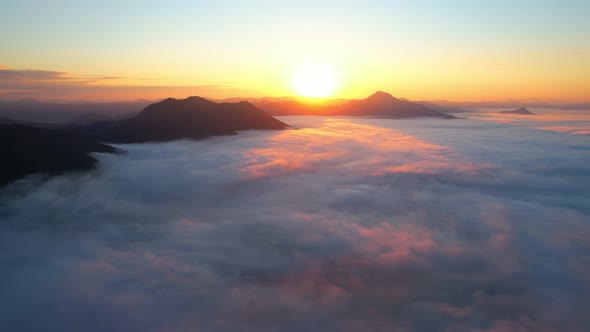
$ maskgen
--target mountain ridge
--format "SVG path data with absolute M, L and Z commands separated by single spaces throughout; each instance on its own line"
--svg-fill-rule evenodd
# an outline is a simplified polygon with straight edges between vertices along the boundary
M 92 136 L 104 142 L 117 143 L 139 143 L 178 140 L 179 139 L 200 139 L 212 136 L 236 134 L 239 130 L 258 129 L 280 130 L 288 128 L 288 125 L 276 119 L 247 101 L 235 103 L 217 103 L 198 96 L 182 99 L 168 98 L 160 102 L 151 104 L 146 107 L 137 115 L 128 119 L 117 121 L 108 121 L 97 123 L 87 126 L 77 126 L 73 130 L 87 132 Z
M 530 115 L 535 115 L 527 109 L 523 107 L 513 110 L 509 110 L 498 112 L 500 113 L 507 114 L 511 114 Z
M 72 171 L 86 171 L 94 169 L 99 161 L 89 154 L 93 152 L 111 153 L 118 152 L 116 148 L 96 141 L 83 135 L 62 130 L 32 127 L 20 124 L 0 124 L 0 156 L 2 156 L 2 163 L 0 163 L 0 187 L 25 176 L 32 174 L 40 174 L 57 175 Z
M 312 104 L 304 104 L 298 101 L 291 100 L 271 101 L 264 101 L 255 104 L 256 106 L 272 115 L 318 115 L 341 116 L 371 116 L 393 118 L 432 117 L 448 119 L 456 118 L 449 114 L 438 111 L 424 105 L 403 99 L 399 99 L 388 93 L 382 91 L 378 91 L 364 99 L 351 100 L 338 105 Z

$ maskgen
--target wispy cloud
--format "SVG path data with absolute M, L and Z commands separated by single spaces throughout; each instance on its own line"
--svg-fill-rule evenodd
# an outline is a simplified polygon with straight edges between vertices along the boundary
M 234 94 L 246 94 L 255 92 L 242 89 L 238 89 L 228 85 L 165 86 L 159 85 L 142 85 L 128 84 L 128 80 L 141 81 L 141 78 L 101 75 L 79 75 L 66 72 L 39 70 L 18 70 L 0 66 L 0 99 L 36 98 L 46 100 L 79 100 L 83 99 L 92 100 L 114 100 L 143 98 L 154 99 L 169 97 L 185 97 L 193 95 L 207 96 L 212 95 L 220 95 L 230 96 Z

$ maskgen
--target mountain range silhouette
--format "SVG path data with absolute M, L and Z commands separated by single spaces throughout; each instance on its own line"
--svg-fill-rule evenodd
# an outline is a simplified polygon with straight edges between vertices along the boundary
M 294 100 L 262 101 L 255 104 L 261 109 L 274 116 L 285 115 L 319 115 L 342 116 L 367 116 L 393 118 L 430 117 L 449 119 L 455 118 L 454 116 L 441 112 L 420 104 L 397 98 L 386 92 L 378 91 L 365 99 L 357 100 L 352 100 L 339 105 L 305 104 Z
M 217 103 L 200 97 L 191 97 L 184 99 L 169 98 L 146 107 L 138 114 L 125 119 L 102 121 L 110 117 L 99 114 L 93 114 L 77 118 L 65 124 L 36 124 L 31 122 L 14 120 L 4 118 L 0 119 L 0 154 L 4 158 L 0 170 L 0 187 L 27 174 L 41 173 L 55 175 L 70 171 L 90 170 L 96 166 L 97 160 L 89 153 L 96 152 L 117 152 L 116 148 L 99 142 L 116 143 L 137 143 L 170 141 L 181 139 L 201 139 L 212 136 L 223 135 L 232 135 L 242 130 L 254 129 L 263 130 L 279 130 L 289 128 L 287 124 L 281 122 L 265 111 L 278 115 L 310 114 L 319 115 L 373 116 L 392 118 L 422 117 L 453 118 L 453 116 L 433 110 L 423 105 L 396 98 L 386 92 L 377 92 L 365 99 L 348 101 L 338 105 L 307 105 L 291 100 L 265 100 L 258 103 L 258 107 L 246 101 L 232 103 L 226 102 Z
M 241 130 L 254 129 L 285 129 L 289 126 L 276 119 L 247 102 L 231 103 L 216 103 L 197 96 L 181 100 L 169 98 L 161 102 L 149 105 L 139 114 L 131 118 L 122 120 L 102 121 L 88 125 L 73 123 L 60 127 L 42 128 L 21 123 L 13 124 L 0 124 L 0 151 L 3 161 L 0 165 L 0 187 L 29 174 L 42 173 L 49 175 L 56 175 L 71 171 L 81 171 L 93 169 L 98 161 L 89 154 L 93 152 L 116 152 L 117 148 L 98 142 L 127 143 L 140 143 L 154 141 L 168 141 L 186 138 L 199 139 L 216 135 L 231 135 Z M 2 119 L 6 123 L 12 120 Z
M 114 147 L 100 143 L 95 140 L 79 134 L 60 130 L 40 128 L 15 124 L 0 124 L 0 154 L 2 158 L 0 165 L 0 187 L 29 174 L 40 173 L 51 175 L 57 175 L 69 171 L 84 171 L 93 169 L 97 164 L 97 160 L 88 153 L 95 152 L 107 152 L 112 153 L 118 151 Z
M 288 125 L 276 119 L 248 102 L 228 103 L 216 103 L 200 97 L 191 97 L 180 100 L 169 98 L 157 103 L 151 104 L 136 116 L 127 119 L 116 121 L 105 121 L 85 126 L 73 126 L 74 131 L 83 132 L 100 141 L 114 143 L 138 143 L 176 140 L 185 138 L 198 139 L 219 135 L 232 135 L 242 130 L 255 129 L 278 130 L 288 128 Z
M 527 109 L 523 107 L 522 107 L 515 110 L 508 110 L 499 112 L 499 113 L 510 114 L 531 115 L 535 115 Z

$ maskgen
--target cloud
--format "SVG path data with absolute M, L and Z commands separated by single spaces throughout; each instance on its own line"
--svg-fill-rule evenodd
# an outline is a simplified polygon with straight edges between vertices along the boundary
M 60 82 L 74 82 L 86 84 L 96 83 L 104 81 L 127 79 L 127 77 L 92 75 L 76 75 L 66 72 L 39 70 L 17 70 L 2 66 L 0 66 L 0 82 L 8 84 L 9 83 L 15 84 L 24 83 Z
M 239 89 L 227 85 L 164 86 L 160 85 L 139 85 L 129 82 L 138 80 L 128 77 L 97 75 L 78 75 L 66 72 L 39 70 L 18 70 L 0 66 L 0 99 L 8 99 L 31 98 L 46 100 L 118 100 L 144 98 L 151 99 L 164 98 L 172 96 L 183 97 L 194 95 L 230 95 L 234 93 L 251 93 L 255 91 Z
M 283 131 L 249 131 L 233 136 L 194 141 L 122 146 L 126 155 L 99 155 L 101 167 L 97 172 L 59 177 L 40 184 L 32 177 L 0 191 L 0 255 L 2 270 L 0 277 L 0 330 L 61 329 L 95 331 L 367 331 L 586 331 L 590 326 L 586 313 L 590 223 L 590 206 L 584 181 L 590 173 L 578 149 L 590 149 L 587 142 L 569 146 L 550 132 L 483 121 L 390 120 L 305 117 L 288 117 L 281 119 L 300 129 Z
M 544 127 L 538 127 L 538 130 L 539 129 L 558 132 L 563 133 L 569 133 L 579 135 L 590 135 L 590 127 L 586 126 L 587 127 L 573 126 L 546 126 Z
M 0 69 L 0 80 L 36 80 L 40 81 L 55 80 L 70 80 L 75 78 L 68 76 L 68 74 L 63 72 L 57 72 L 38 70 L 12 70 L 4 67 Z
M 543 130 L 576 135 L 590 135 L 590 123 L 587 122 L 588 117 L 587 112 L 581 111 L 574 113 L 570 112 L 558 111 L 549 112 L 545 110 L 535 110 L 535 112 L 542 112 L 533 116 L 529 115 L 506 114 L 502 114 L 490 112 L 484 113 L 471 113 L 469 117 L 480 120 L 490 121 L 505 124 L 510 124 L 518 126 L 533 128 Z

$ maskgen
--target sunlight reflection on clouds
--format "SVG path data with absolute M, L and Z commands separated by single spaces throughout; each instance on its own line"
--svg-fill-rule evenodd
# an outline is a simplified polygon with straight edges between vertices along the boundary
M 578 152 L 590 149 L 580 136 L 568 135 L 566 141 L 550 132 L 535 131 L 534 136 L 519 134 L 524 128 L 502 127 L 490 122 L 409 120 L 405 121 L 312 117 L 293 119 L 300 129 L 277 132 L 245 132 L 235 136 L 158 144 L 124 145 L 126 155 L 100 155 L 101 169 L 93 173 L 59 177 L 40 184 L 31 179 L 2 190 L 0 248 L 3 272 L 0 276 L 0 329 L 5 330 L 51 330 L 122 331 L 367 331 L 586 331 L 590 326 L 587 316 L 590 248 L 587 244 L 590 231 L 587 189 L 578 179 L 585 179 L 590 172 Z M 18 191 L 29 184 L 32 189 L 24 195 Z M 544 149 L 552 149 L 554 156 L 547 156 Z M 541 142 L 525 141 L 533 136 Z

